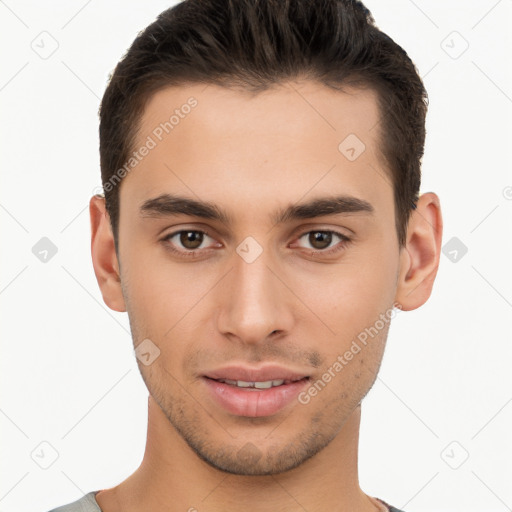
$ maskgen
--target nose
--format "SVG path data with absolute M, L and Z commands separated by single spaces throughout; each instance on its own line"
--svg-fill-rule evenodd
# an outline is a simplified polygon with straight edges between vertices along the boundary
M 241 343 L 250 344 L 256 344 L 264 342 L 271 334 L 278 333 L 282 335 L 290 332 L 293 321 L 293 293 L 287 288 L 285 276 L 279 270 L 279 265 L 267 255 L 269 251 L 264 251 L 256 260 L 249 263 L 235 253 L 233 259 L 233 268 L 227 275 L 222 287 L 221 294 L 218 298 L 220 302 L 220 311 L 218 317 L 218 329 L 222 334 L 238 339 Z

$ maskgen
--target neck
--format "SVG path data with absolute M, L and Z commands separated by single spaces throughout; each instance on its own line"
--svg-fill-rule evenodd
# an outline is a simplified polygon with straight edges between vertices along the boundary
M 142 463 L 132 475 L 116 487 L 98 492 L 96 499 L 104 512 L 151 510 L 155 512 L 189 511 L 232 512 L 245 509 L 255 512 L 278 510 L 285 512 L 327 510 L 361 512 L 375 512 L 379 509 L 374 500 L 361 491 L 358 480 L 358 446 L 361 406 L 356 408 L 336 436 L 323 450 L 294 469 L 280 474 L 261 476 L 235 475 L 218 470 L 199 458 L 185 442 L 170 423 L 160 408 L 150 396 L 148 414 L 148 430 L 146 448 Z

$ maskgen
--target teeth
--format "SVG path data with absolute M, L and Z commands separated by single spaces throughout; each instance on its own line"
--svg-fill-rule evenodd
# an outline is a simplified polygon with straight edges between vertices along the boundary
M 264 382 L 256 382 L 254 383 L 254 387 L 258 389 L 268 389 L 272 387 L 273 382 L 271 381 L 266 381 Z
M 285 381 L 281 379 L 268 381 L 257 382 L 237 381 L 225 379 L 219 379 L 220 382 L 222 382 L 239 387 L 244 388 L 268 389 L 272 387 L 282 385 Z

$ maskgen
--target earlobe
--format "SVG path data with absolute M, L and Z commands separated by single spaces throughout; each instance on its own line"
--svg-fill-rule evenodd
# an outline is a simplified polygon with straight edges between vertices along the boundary
M 430 296 L 439 265 L 442 235 L 442 218 L 439 197 L 433 193 L 424 193 L 418 200 L 417 207 L 412 213 L 408 225 L 406 245 L 401 250 L 399 274 L 397 292 L 395 300 L 401 305 L 403 310 L 413 310 L 424 304 Z
M 91 251 L 94 270 L 105 304 L 111 309 L 120 312 L 126 311 L 124 299 L 122 292 L 119 265 L 115 248 L 114 239 L 109 216 L 105 206 L 105 199 L 100 196 L 96 195 L 91 197 L 89 206 L 91 226 Z

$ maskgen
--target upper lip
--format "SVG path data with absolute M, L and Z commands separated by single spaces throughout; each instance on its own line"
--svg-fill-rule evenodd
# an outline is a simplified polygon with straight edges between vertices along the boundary
M 221 379 L 237 381 L 254 382 L 264 382 L 274 380 L 299 380 L 309 376 L 303 373 L 294 371 L 287 368 L 275 365 L 269 365 L 259 368 L 253 368 L 238 366 L 231 366 L 209 371 L 203 375 L 206 377 L 217 380 Z

